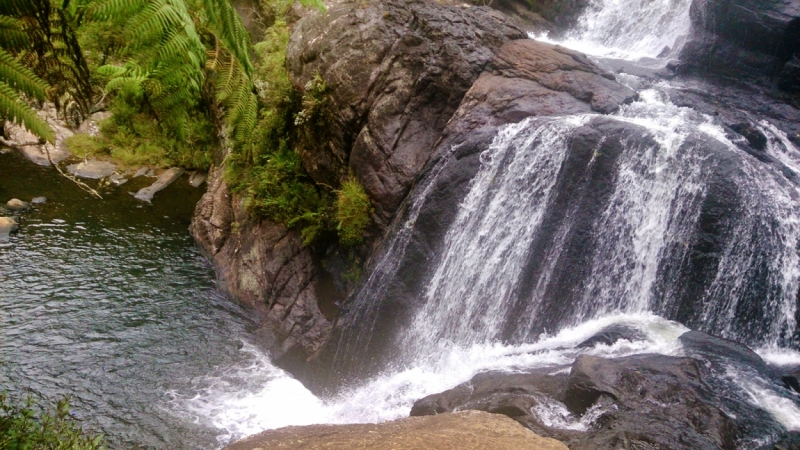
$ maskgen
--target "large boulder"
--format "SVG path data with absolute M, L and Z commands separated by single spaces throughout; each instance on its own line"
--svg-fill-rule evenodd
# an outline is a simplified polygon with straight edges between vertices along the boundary
M 773 76 L 783 72 L 781 86 L 791 89 L 795 82 L 794 65 L 787 65 L 800 48 L 800 4 L 794 1 L 776 0 L 694 0 L 691 7 L 691 18 L 694 29 L 693 34 L 683 50 L 681 58 L 686 68 L 695 71 L 730 75 Z
M 263 432 L 227 446 L 225 450 L 291 449 L 317 449 L 340 450 L 363 449 L 423 450 L 431 449 L 446 450 L 567 450 L 566 446 L 556 440 L 540 437 L 504 416 L 476 411 L 468 411 L 461 413 L 409 418 L 378 424 L 319 425 L 289 427 Z
M 190 232 L 216 269 L 220 289 L 241 304 L 255 312 L 260 324 L 258 331 L 261 342 L 275 359 L 290 357 L 305 359 L 313 355 L 328 338 L 332 322 L 319 310 L 320 295 L 318 271 L 310 250 L 304 246 L 298 233 L 266 220 L 256 220 L 250 217 L 244 208 L 242 199 L 231 193 L 222 177 L 222 170 L 216 169 L 209 174 L 208 190 L 197 206 Z
M 395 219 L 391 232 L 384 241 L 392 244 L 382 247 L 368 264 L 365 283 L 358 294 L 350 297 L 341 312 L 330 344 L 325 350 L 323 359 L 336 357 L 332 374 L 345 380 L 356 374 L 380 369 L 388 354 L 397 331 L 406 325 L 420 304 L 429 269 L 436 260 L 436 252 L 456 215 L 461 201 L 467 193 L 472 179 L 481 167 L 480 154 L 490 146 L 501 126 L 535 116 L 554 116 L 597 112 L 608 113 L 635 99 L 636 93 L 613 80 L 613 76 L 597 68 L 582 54 L 557 46 L 530 40 L 514 40 L 503 45 L 465 96 L 444 132 L 436 150 L 416 184 L 415 192 Z M 584 127 L 571 142 L 572 170 L 564 177 L 563 202 L 577 198 L 588 205 L 587 222 L 614 188 L 606 180 L 625 139 L 642 137 L 641 129 L 627 124 L 610 121 L 601 117 Z M 596 152 L 601 152 L 607 157 L 584 172 Z M 571 280 L 564 280 L 559 288 L 568 293 Z M 584 188 L 592 191 L 584 196 L 576 192 Z M 542 236 L 542 242 L 552 242 L 552 236 Z M 392 256 L 382 259 L 389 251 L 401 256 Z M 412 217 L 410 229 L 404 225 Z M 585 239 L 575 245 L 585 247 Z M 564 298 L 553 302 L 563 305 Z
M 524 32 L 511 24 L 504 15 L 487 7 L 462 8 L 419 0 L 347 3 L 330 8 L 327 13 L 305 17 L 296 24 L 287 52 L 287 63 L 294 86 L 303 88 L 318 75 L 326 83 L 330 97 L 321 113 L 328 121 L 325 137 L 317 136 L 318 144 L 301 150 L 304 166 L 315 181 L 336 187 L 352 170 L 363 184 L 374 205 L 378 224 L 386 226 L 432 153 L 442 132 L 464 96 L 498 48 L 510 40 L 526 38 Z

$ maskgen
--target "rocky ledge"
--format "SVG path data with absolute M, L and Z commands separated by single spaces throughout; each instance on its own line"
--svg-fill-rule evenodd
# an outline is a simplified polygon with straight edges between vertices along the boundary
M 450 390 L 424 398 L 415 403 L 410 415 L 420 416 L 472 409 L 507 415 L 538 434 L 559 439 L 573 450 L 633 448 L 640 449 L 717 449 L 724 448 L 773 449 L 796 448 L 800 441 L 798 434 L 788 432 L 773 416 L 754 404 L 753 399 L 742 389 L 741 384 L 770 383 L 786 397 L 796 396 L 796 368 L 770 367 L 755 353 L 743 345 L 699 332 L 687 332 L 679 338 L 685 356 L 644 354 L 617 358 L 604 358 L 587 353 L 579 356 L 571 366 L 542 369 L 513 374 L 496 372 L 484 373 Z M 619 339 L 638 340 L 644 337 L 635 332 L 629 333 L 612 330 L 603 332 L 578 347 L 588 348 L 598 344 L 606 345 Z M 763 436 L 772 436 L 774 442 L 763 442 Z M 778 395 L 771 402 L 783 402 Z
M 476 411 L 468 411 L 452 414 L 408 418 L 380 424 L 316 425 L 284 428 L 260 433 L 228 446 L 226 450 L 295 449 L 318 449 L 341 450 L 364 449 L 421 450 L 433 449 L 442 450 L 568 450 L 565 446 L 556 440 L 540 437 L 504 416 Z

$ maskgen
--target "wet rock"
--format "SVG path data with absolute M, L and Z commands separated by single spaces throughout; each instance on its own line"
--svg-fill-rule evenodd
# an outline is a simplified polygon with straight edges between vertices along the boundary
M 12 218 L 8 217 L 0 217 L 0 236 L 7 235 L 10 233 L 18 230 L 18 225 L 16 221 Z
M 31 204 L 38 205 L 38 204 L 42 204 L 47 202 L 47 198 L 43 196 L 38 196 L 40 197 L 35 197 L 31 200 Z
M 465 411 L 460 413 L 408 418 L 377 424 L 318 425 L 283 428 L 264 432 L 247 438 L 225 447 L 226 450 L 294 449 L 325 449 L 336 450 L 369 449 L 421 450 L 431 449 L 450 450 L 482 450 L 486 449 L 509 450 L 567 450 L 566 446 L 556 440 L 540 437 L 504 416 L 475 411 Z
M 346 3 L 330 8 L 326 14 L 307 16 L 297 23 L 287 50 L 287 63 L 293 84 L 301 89 L 319 73 L 330 92 L 320 114 L 331 119 L 324 138 L 313 148 L 304 148 L 301 154 L 304 166 L 314 180 L 335 187 L 352 170 L 362 183 L 373 202 L 379 224 L 386 225 L 433 151 L 437 140 L 467 91 L 498 48 L 510 39 L 524 39 L 527 35 L 498 12 L 486 7 L 463 8 L 416 0 L 408 1 L 389 0 L 363 3 Z
M 219 288 L 234 300 L 253 311 L 261 323 L 257 332 L 260 343 L 268 349 L 272 358 L 279 363 L 291 357 L 304 360 L 314 355 L 330 336 L 331 323 L 321 312 L 319 306 L 319 275 L 311 251 L 304 246 L 298 233 L 266 220 L 252 219 L 245 210 L 242 199 L 233 195 L 223 180 L 222 169 L 213 169 L 209 178 L 208 190 L 198 204 L 189 230 L 216 270 Z
M 731 125 L 732 129 L 747 139 L 750 146 L 757 150 L 765 150 L 768 142 L 767 137 L 762 132 L 752 125 L 748 123 L 739 123 Z
M 693 358 L 658 355 L 635 355 L 612 359 L 581 354 L 573 363 L 567 376 L 558 366 L 547 371 L 540 369 L 527 374 L 494 372 L 480 375 L 454 389 L 418 400 L 411 414 L 435 414 L 472 408 L 486 411 L 490 410 L 507 415 L 538 434 L 559 439 L 573 450 L 615 450 L 619 448 L 696 449 L 744 448 L 766 436 L 777 436 L 784 433 L 783 428 L 766 412 L 753 405 L 745 394 L 728 379 L 716 374 L 725 374 L 725 366 Z M 552 420 L 551 414 L 560 415 L 563 426 Z M 559 412 L 558 405 L 565 406 L 570 413 Z
M 180 177 L 184 173 L 184 169 L 180 168 L 170 168 L 160 174 L 155 182 L 149 186 L 141 189 L 134 195 L 136 199 L 147 202 L 151 202 L 155 194 L 164 189 Z
M 690 331 L 680 336 L 679 339 L 684 348 L 687 355 L 702 359 L 709 359 L 713 364 L 723 365 L 727 363 L 734 364 L 740 367 L 750 368 L 762 375 L 768 377 L 772 376 L 772 371 L 764 360 L 756 353 L 746 346 L 738 342 L 718 337 L 699 331 Z
M 6 203 L 6 208 L 13 211 L 21 211 L 26 210 L 30 208 L 30 203 L 21 200 L 16 198 L 13 198 Z
M 784 384 L 787 389 L 791 389 L 796 392 L 800 394 L 800 364 L 795 366 L 783 367 L 775 367 L 773 370 Z
M 116 165 L 109 161 L 99 160 L 88 160 L 80 163 L 68 165 L 66 170 L 70 173 L 78 177 L 92 179 L 99 179 L 107 177 L 114 173 L 116 170 Z
M 791 60 L 797 50 L 800 37 L 800 6 L 797 2 L 750 0 L 694 0 L 691 7 L 691 19 L 694 26 L 693 34 L 682 51 L 681 59 L 688 70 L 719 74 L 757 76 L 773 76 L 780 72 L 785 64 Z M 784 75 L 782 84 L 790 88 L 796 78 L 790 65 Z
M 128 182 L 129 181 L 125 176 L 125 175 L 117 173 L 113 174 L 109 176 L 109 181 L 115 185 L 120 186 Z
M 574 27 L 583 12 L 590 2 L 586 0 L 538 0 L 534 2 L 528 2 L 524 0 L 499 0 L 490 2 L 490 6 L 501 11 L 507 15 L 516 19 L 527 31 L 538 32 L 546 30 L 552 32 L 552 36 L 558 36 Z
M 132 177 L 137 178 L 143 176 L 150 176 L 149 174 L 152 170 L 148 167 L 140 167 L 135 173 Z
M 631 342 L 646 340 L 647 336 L 635 327 L 622 324 L 614 324 L 603 329 L 588 339 L 578 344 L 577 348 L 590 348 L 600 344 L 608 346 L 612 345 L 620 340 L 627 340 Z
M 207 178 L 207 174 L 200 172 L 193 172 L 189 178 L 189 184 L 194 187 L 197 188 L 206 182 Z

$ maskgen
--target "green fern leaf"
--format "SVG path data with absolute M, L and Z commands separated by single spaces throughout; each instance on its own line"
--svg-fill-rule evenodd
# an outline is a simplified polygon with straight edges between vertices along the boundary
M 21 100 L 13 88 L 0 80 L 0 119 L 20 124 L 30 131 L 34 134 L 52 143 L 55 137 L 53 130 L 44 120 L 40 118 L 32 108 Z

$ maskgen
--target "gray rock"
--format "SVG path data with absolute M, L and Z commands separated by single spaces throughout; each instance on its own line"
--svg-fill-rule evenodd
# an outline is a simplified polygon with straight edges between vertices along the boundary
M 113 174 L 116 170 L 116 166 L 112 163 L 108 161 L 96 160 L 90 160 L 79 163 L 66 166 L 68 172 L 78 177 L 92 179 L 99 179 L 107 177 Z
M 159 175 L 156 181 L 151 185 L 145 188 L 140 189 L 135 195 L 135 198 L 150 203 L 152 200 L 154 195 L 158 192 L 164 189 L 177 179 L 184 173 L 184 169 L 180 168 L 170 168 Z
M 38 196 L 40 197 L 34 197 L 31 201 L 32 204 L 42 204 L 47 202 L 47 198 L 43 196 Z
M 12 218 L 8 217 L 0 217 L 0 236 L 7 235 L 10 233 L 18 230 L 18 225 L 16 221 Z
M 194 187 L 197 188 L 207 181 L 207 174 L 200 172 L 193 172 L 189 178 L 189 184 Z
M 111 117 L 112 113 L 108 111 L 101 111 L 93 114 L 86 120 L 81 124 L 78 130 L 79 133 L 87 134 L 90 136 L 96 136 L 100 134 L 99 122 L 107 119 Z
M 52 104 L 46 103 L 42 110 L 37 111 L 38 115 L 49 123 L 55 134 L 54 143 L 41 143 L 39 138 L 17 124 L 7 124 L 6 129 L 9 137 L 8 142 L 19 151 L 28 159 L 38 165 L 46 166 L 50 165 L 50 161 L 57 164 L 72 156 L 65 143 L 65 139 L 75 134 L 61 119 Z
M 146 176 L 150 170 L 150 168 L 146 167 L 140 167 L 135 173 L 133 176 L 135 178 L 141 177 L 142 176 Z
M 30 208 L 30 203 L 21 200 L 16 198 L 13 198 L 6 203 L 6 207 L 10 210 L 15 211 L 19 211 L 26 210 Z
M 117 186 L 121 186 L 129 181 L 123 174 L 116 173 L 109 176 L 109 180 L 114 184 Z

